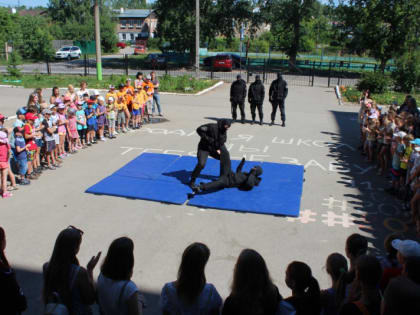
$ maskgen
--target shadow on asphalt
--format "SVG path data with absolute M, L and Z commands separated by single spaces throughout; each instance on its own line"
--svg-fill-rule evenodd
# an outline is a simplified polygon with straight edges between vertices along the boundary
M 329 142 L 338 144 L 329 146 L 329 157 L 335 160 L 335 166 L 341 171 L 337 172 L 342 176 L 336 183 L 357 189 L 358 193 L 344 195 L 347 205 L 347 211 L 352 218 L 353 223 L 362 231 L 365 232 L 372 247 L 372 250 L 375 254 L 384 249 L 383 244 L 384 238 L 388 235 L 395 232 L 402 233 L 409 238 L 414 238 L 414 228 L 408 224 L 407 218 L 402 210 L 402 201 L 384 191 L 390 184 L 389 174 L 385 172 L 382 176 L 377 175 L 376 163 L 368 163 L 365 158 L 358 149 L 359 143 L 359 129 L 357 119 L 357 113 L 351 112 L 331 111 L 339 128 L 339 133 L 323 132 L 322 133 L 331 137 Z M 352 148 L 352 150 L 342 150 L 340 144 L 347 144 L 346 148 Z
M 36 271 L 18 267 L 14 269 L 16 273 L 17 280 L 25 295 L 27 299 L 28 305 L 28 309 L 22 314 L 43 314 L 43 304 L 41 298 L 41 294 L 43 282 L 43 279 L 41 271 Z M 156 315 L 161 314 L 159 307 L 159 302 L 160 292 L 143 291 L 141 283 L 137 283 L 137 285 L 140 289 L 141 294 L 143 294 L 146 299 L 147 306 L 144 310 L 144 314 Z M 99 309 L 96 304 L 92 306 L 93 314 L 99 314 Z

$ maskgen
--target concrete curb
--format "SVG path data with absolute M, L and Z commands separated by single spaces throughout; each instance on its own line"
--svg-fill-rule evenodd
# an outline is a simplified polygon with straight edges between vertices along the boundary
M 204 94 L 216 88 L 224 83 L 223 81 L 220 81 L 208 88 L 194 94 L 181 93 L 169 92 L 159 92 L 159 94 L 164 95 L 170 95 L 189 96 L 199 96 Z M 9 85 L 0 85 L 0 88 L 25 88 L 21 86 Z M 103 89 L 96 89 L 97 90 L 101 92 L 106 92 L 109 90 Z M 66 87 L 59 87 L 59 89 L 66 89 Z M 91 90 L 95 90 L 95 89 L 91 89 Z

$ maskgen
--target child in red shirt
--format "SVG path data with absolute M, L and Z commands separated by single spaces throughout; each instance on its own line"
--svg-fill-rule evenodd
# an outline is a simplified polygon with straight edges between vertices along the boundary
M 1 183 L 1 190 L 2 196 L 3 198 L 7 198 L 12 196 L 12 194 L 7 191 L 7 179 L 9 168 L 10 149 L 10 145 L 8 141 L 8 134 L 4 131 L 0 131 L 0 161 Z

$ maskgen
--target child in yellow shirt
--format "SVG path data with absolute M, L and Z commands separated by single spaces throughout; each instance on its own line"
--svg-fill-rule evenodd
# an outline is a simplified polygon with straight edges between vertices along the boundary
M 133 129 L 138 129 L 141 127 L 141 123 L 140 121 L 141 117 L 140 112 L 142 105 L 142 100 L 138 92 L 139 92 L 138 89 L 135 89 L 132 101 L 132 123 Z
M 128 130 L 125 128 L 126 122 L 125 110 L 127 107 L 123 96 L 119 96 L 115 104 L 115 109 L 117 112 L 117 124 L 116 128 L 118 133 L 122 131 L 124 133 Z

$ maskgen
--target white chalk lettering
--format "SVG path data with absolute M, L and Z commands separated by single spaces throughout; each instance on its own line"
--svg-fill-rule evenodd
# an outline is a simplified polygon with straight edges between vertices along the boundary
M 181 129 L 177 129 L 177 130 L 167 132 L 167 134 L 172 134 L 181 136 L 185 136 L 186 134 L 186 132 L 185 131 Z
M 306 140 L 300 139 L 299 138 L 296 145 L 299 146 L 302 144 L 307 146 L 310 147 L 311 147 L 311 143 L 310 145 L 311 140 L 307 139 Z
M 237 137 L 229 139 L 232 141 L 244 141 L 248 142 L 255 137 L 253 135 L 239 134 Z
M 245 147 L 244 145 L 240 145 L 239 152 L 258 152 L 261 150 L 257 148 Z
M 326 171 L 326 168 L 318 162 L 315 160 L 311 160 L 307 162 L 304 167 L 305 169 L 309 167 L 309 166 L 313 166 L 318 167 L 324 171 Z
M 293 144 L 294 140 L 294 138 L 292 138 L 287 142 L 289 143 L 287 143 L 285 139 L 281 139 L 279 142 L 277 137 L 274 137 L 272 141 L 272 143 L 278 144 L 289 144 L 289 145 Z
M 294 164 L 299 165 L 299 163 L 298 159 L 290 157 L 281 157 L 281 159 L 287 160 L 289 164 Z
M 258 161 L 262 162 L 264 161 L 264 157 L 270 157 L 270 155 L 263 155 L 255 154 L 251 154 L 250 157 L 250 159 L 248 160 L 253 161 Z

